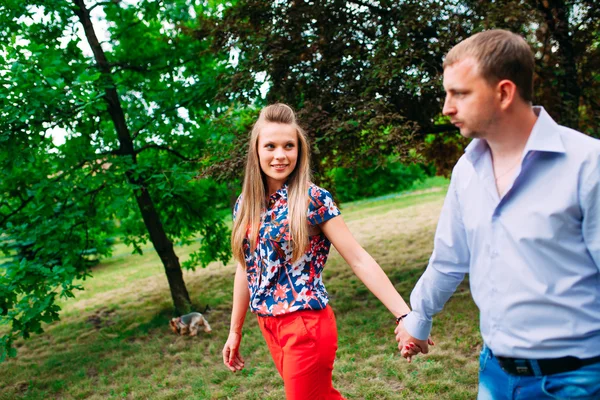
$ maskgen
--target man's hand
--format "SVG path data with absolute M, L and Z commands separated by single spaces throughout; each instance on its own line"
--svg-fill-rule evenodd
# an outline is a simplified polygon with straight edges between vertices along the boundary
M 401 320 L 395 330 L 396 340 L 398 343 L 398 347 L 401 352 L 402 357 L 406 358 L 409 363 L 413 360 L 411 358 L 419 353 L 427 354 L 429 351 L 429 345 L 435 345 L 430 336 L 427 340 L 417 339 L 411 336 L 405 329 Z

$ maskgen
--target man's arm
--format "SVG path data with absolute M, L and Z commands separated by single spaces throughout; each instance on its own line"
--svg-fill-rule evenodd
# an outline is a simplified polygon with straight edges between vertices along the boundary
M 600 272 L 600 162 L 596 162 L 583 182 L 581 193 L 581 207 L 583 215 L 582 226 L 582 233 L 586 246 Z
M 457 194 L 457 183 L 453 175 L 438 223 L 434 241 L 434 250 L 426 270 L 419 280 L 411 295 L 412 312 L 405 317 L 396 330 L 399 346 L 403 351 L 403 356 L 410 356 L 405 346 L 410 346 L 411 338 L 426 341 L 430 334 L 433 315 L 439 312 L 454 292 L 468 271 L 470 255 Z M 428 349 L 420 345 L 418 350 L 427 353 Z M 419 352 L 412 351 L 412 355 Z

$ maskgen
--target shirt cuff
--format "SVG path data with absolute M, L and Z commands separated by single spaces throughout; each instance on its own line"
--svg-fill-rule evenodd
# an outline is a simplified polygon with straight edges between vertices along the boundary
M 432 327 L 432 320 L 428 320 L 422 317 L 414 311 L 411 311 L 402 321 L 403 325 L 406 331 L 413 337 L 420 340 L 427 340 L 430 334 Z

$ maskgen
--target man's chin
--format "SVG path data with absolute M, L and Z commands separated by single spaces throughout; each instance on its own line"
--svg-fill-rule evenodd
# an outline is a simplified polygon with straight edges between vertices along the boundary
M 460 133 L 463 137 L 468 138 L 472 138 L 471 134 L 473 133 L 467 129 L 460 127 L 459 130 Z
M 479 132 L 466 129 L 462 127 L 459 130 L 461 135 L 466 138 L 471 139 L 478 139 L 482 137 L 482 136 Z

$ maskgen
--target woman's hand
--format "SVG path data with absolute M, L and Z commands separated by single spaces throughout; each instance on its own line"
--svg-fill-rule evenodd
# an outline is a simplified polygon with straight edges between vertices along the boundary
M 223 351 L 223 361 L 226 366 L 233 372 L 239 371 L 244 368 L 244 361 L 239 353 L 239 349 L 242 337 L 240 333 L 234 332 L 230 332 L 229 336 L 224 346 Z
M 409 363 L 410 363 L 413 357 L 420 353 L 427 354 L 429 351 L 429 346 L 435 345 L 433 341 L 430 336 L 427 340 L 420 340 L 413 337 L 406 331 L 401 320 L 395 329 L 396 339 L 398 343 L 398 347 L 401 352 L 402 357 L 406 358 Z

